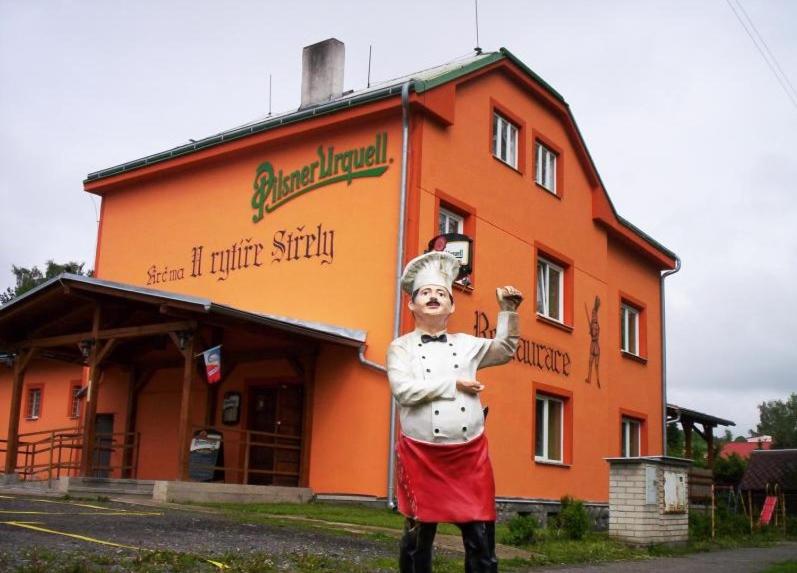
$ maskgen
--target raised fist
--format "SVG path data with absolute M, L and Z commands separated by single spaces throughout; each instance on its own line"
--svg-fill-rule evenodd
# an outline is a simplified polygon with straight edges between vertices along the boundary
M 516 311 L 522 302 L 523 300 L 523 295 L 519 290 L 511 286 L 507 286 L 503 287 L 496 288 L 496 294 L 500 310 L 505 311 Z

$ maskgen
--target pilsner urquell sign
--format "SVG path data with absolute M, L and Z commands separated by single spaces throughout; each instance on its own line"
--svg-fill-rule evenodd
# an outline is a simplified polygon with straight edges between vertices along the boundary
M 393 161 L 387 159 L 387 132 L 376 133 L 374 144 L 336 153 L 334 146 L 318 146 L 317 153 L 318 159 L 287 173 L 275 168 L 268 160 L 258 166 L 253 186 L 254 190 L 251 201 L 251 205 L 255 212 L 251 219 L 256 223 L 263 219 L 265 213 L 270 213 L 291 200 L 322 187 L 345 181 L 350 185 L 354 179 L 360 178 L 379 177 L 388 169 L 388 163 Z

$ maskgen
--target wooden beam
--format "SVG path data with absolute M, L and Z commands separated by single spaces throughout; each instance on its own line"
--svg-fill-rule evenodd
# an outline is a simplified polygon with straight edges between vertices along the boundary
M 191 386 L 194 376 L 195 370 L 194 366 L 195 362 L 194 354 L 196 346 L 195 337 L 192 332 L 186 341 L 185 348 L 182 350 L 184 358 L 184 369 L 181 396 L 180 413 L 178 424 L 178 450 L 177 454 L 178 468 L 176 479 L 179 481 L 188 481 L 188 457 L 191 437 L 190 430 L 190 414 Z
M 21 405 L 22 392 L 25 372 L 31 360 L 38 351 L 35 348 L 22 352 L 15 358 L 12 382 L 12 392 L 10 405 L 6 452 L 4 473 L 8 476 L 14 475 L 16 470 L 19 439 L 19 424 Z
M 40 337 L 43 331 L 53 328 L 70 321 L 90 310 L 93 305 L 91 304 L 84 304 L 86 305 L 79 306 L 60 316 L 47 321 L 41 326 L 30 333 L 30 337 Z
M 96 357 L 97 365 L 103 364 L 106 359 L 116 346 L 119 339 L 113 338 L 106 341 L 98 352 Z
M 161 323 L 112 329 L 100 330 L 88 332 L 45 338 L 26 340 L 17 344 L 16 348 L 45 347 L 61 346 L 78 343 L 84 340 L 102 340 L 116 338 L 132 338 L 183 330 L 192 330 L 196 328 L 196 323 L 192 321 Z

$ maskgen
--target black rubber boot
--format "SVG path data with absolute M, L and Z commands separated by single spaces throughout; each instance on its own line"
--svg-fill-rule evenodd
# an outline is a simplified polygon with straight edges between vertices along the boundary
M 469 522 L 457 524 L 461 531 L 466 554 L 465 559 L 465 573 L 498 573 L 498 562 L 495 552 L 495 522 Z
M 400 542 L 400 551 L 399 564 L 401 573 L 432 573 L 432 551 L 438 523 L 422 523 L 408 518 L 405 522 L 404 534 Z

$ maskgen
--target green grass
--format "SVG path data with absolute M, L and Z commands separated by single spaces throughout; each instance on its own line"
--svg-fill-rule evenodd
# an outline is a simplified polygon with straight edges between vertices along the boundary
M 772 565 L 763 571 L 762 573 L 797 573 L 797 561 L 793 560 L 783 562 Z
M 377 527 L 398 530 L 402 530 L 404 525 L 404 518 L 401 514 L 385 508 L 371 507 L 349 504 L 336 504 L 311 502 L 306 504 L 277 503 L 273 504 L 240 504 L 224 503 L 202 504 L 202 505 L 222 510 L 225 514 L 234 519 L 242 521 L 300 526 L 297 521 L 289 519 L 280 520 L 279 517 L 298 517 L 325 521 Z M 441 524 L 437 532 L 445 534 L 459 535 L 459 529 L 449 524 Z

